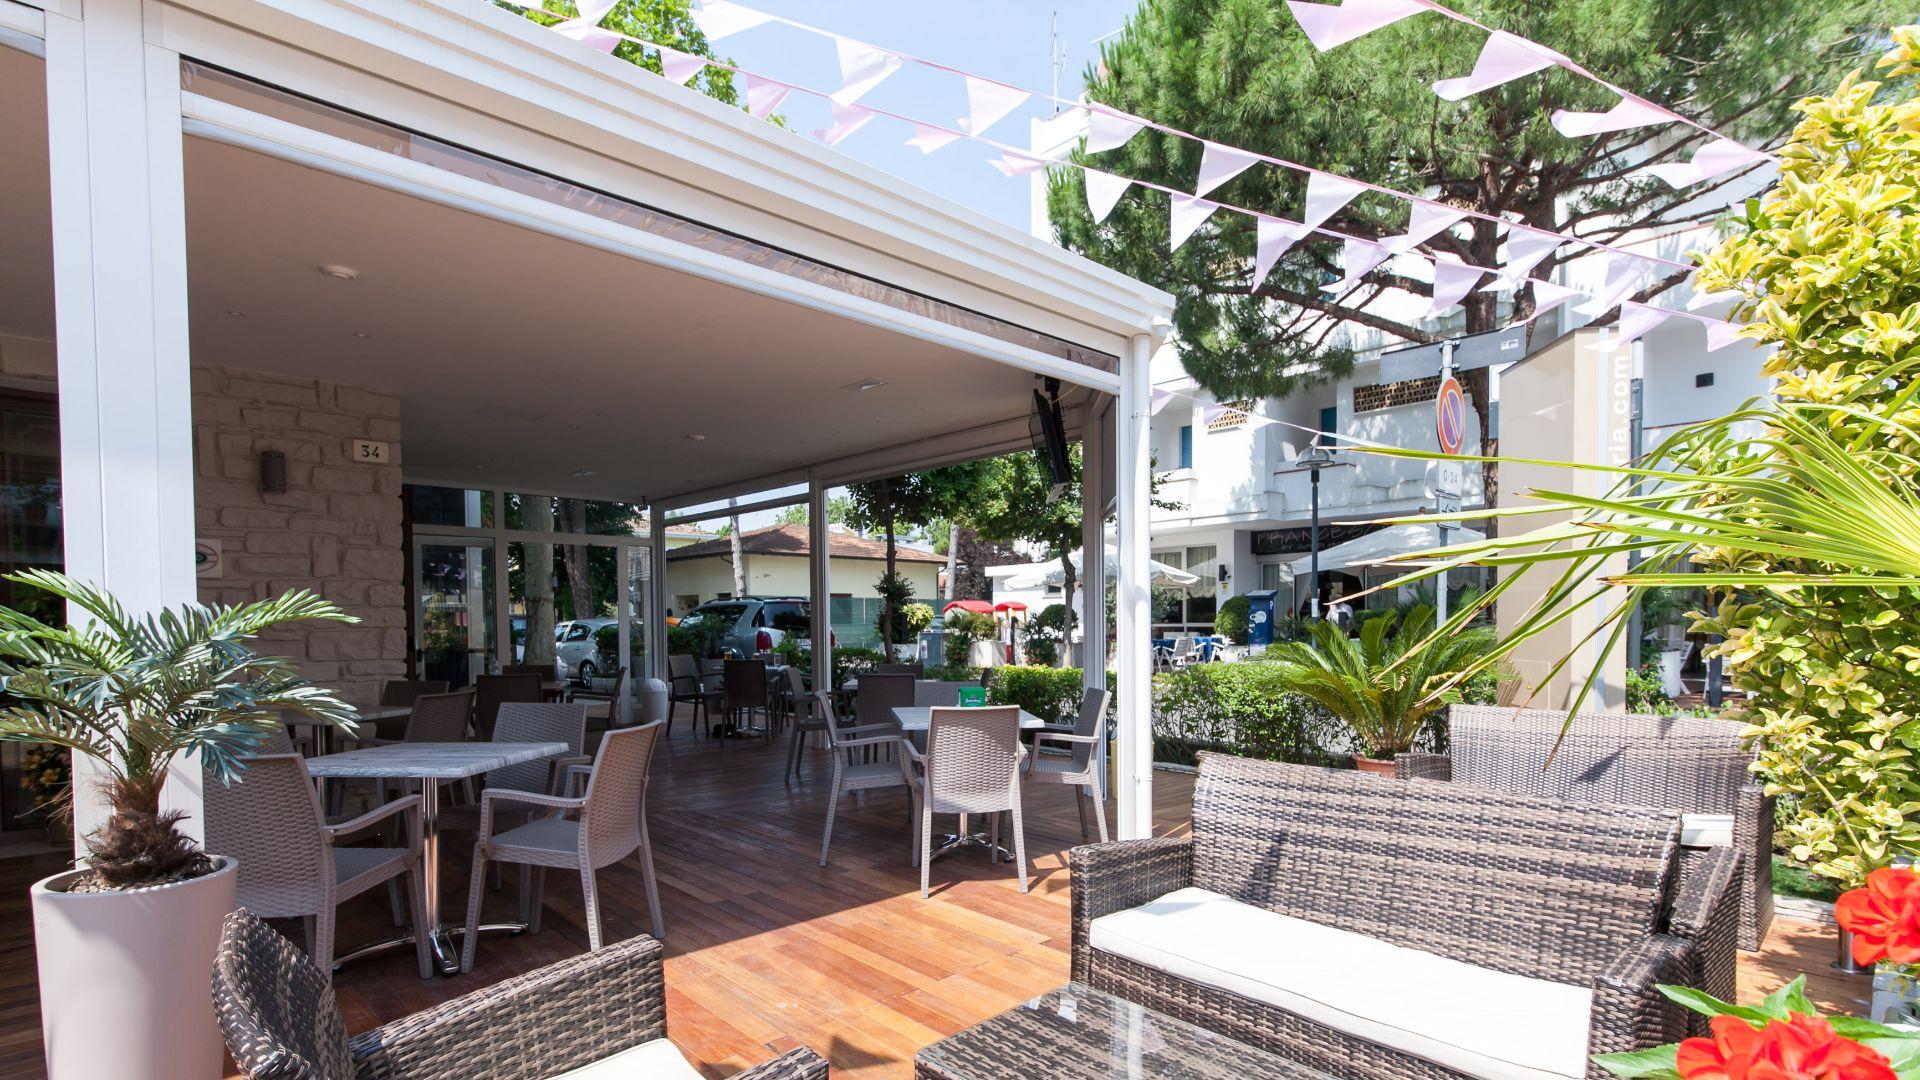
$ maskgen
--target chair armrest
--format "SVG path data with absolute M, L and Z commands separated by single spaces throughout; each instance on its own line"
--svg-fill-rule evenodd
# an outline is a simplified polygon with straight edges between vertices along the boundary
M 897 736 L 902 733 L 898 725 L 890 722 L 882 722 L 870 724 L 838 727 L 837 734 L 861 737 L 864 732 L 886 732 Z
M 499 802 L 523 803 L 561 811 L 584 809 L 585 799 L 501 789 L 484 789 L 480 795 L 480 815 L 479 836 L 483 839 L 492 835 L 492 822 L 495 804 Z
M 1394 756 L 1395 778 L 1404 779 L 1426 779 L 1444 781 L 1452 781 L 1452 768 L 1450 756 L 1427 753 L 1405 753 Z
M 893 734 L 853 739 L 849 740 L 836 738 L 834 744 L 837 749 L 846 749 L 873 746 L 884 746 L 907 741 L 901 734 Z
M 1082 735 L 1035 730 L 1033 742 L 1037 744 L 1042 741 L 1072 744 L 1095 744 L 1102 740 L 1090 735 Z
M 1693 943 L 1696 975 L 1689 983 L 1722 1000 L 1732 1001 L 1736 992 L 1736 965 L 1741 907 L 1740 881 L 1745 863 L 1742 853 L 1728 846 L 1701 852 L 1674 886 L 1674 897 L 1668 921 L 1668 933 Z
M 1590 1024 L 1589 1052 L 1595 1054 L 1615 1053 L 1648 1048 L 1676 1042 L 1695 1032 L 1692 1011 L 1671 1001 L 1657 990 L 1659 984 L 1695 986 L 1696 948 L 1692 942 L 1671 935 L 1653 934 L 1640 938 L 1595 977 Z
M 1750 935 L 1754 947 L 1763 943 L 1773 918 L 1773 844 L 1775 821 L 1775 800 L 1757 784 L 1741 788 L 1735 800 L 1734 846 L 1747 861 L 1742 873 L 1742 945 Z
M 828 1062 L 807 1047 L 797 1047 L 761 1064 L 734 1074 L 733 1080 L 825 1080 L 828 1076 Z
M 1089 928 L 1094 919 L 1135 907 L 1192 884 L 1192 841 L 1182 838 L 1153 838 L 1074 847 L 1068 856 L 1074 883 L 1070 891 L 1071 919 L 1072 978 L 1079 982 L 1087 978 L 1090 956 Z
M 591 764 L 592 758 L 585 755 L 571 755 L 550 760 L 548 787 L 548 794 L 560 794 L 565 790 L 562 781 L 572 767 Z
M 598 950 L 566 959 L 397 1020 L 353 1038 L 349 1048 L 359 1080 L 391 1080 L 435 1076 L 552 1076 L 578 1068 L 617 1051 L 666 1036 L 662 945 L 650 936 L 640 935 Z
M 330 841 L 360 830 L 401 812 L 418 812 L 422 803 L 421 796 L 411 795 L 385 803 L 354 818 L 335 824 L 322 826 Z

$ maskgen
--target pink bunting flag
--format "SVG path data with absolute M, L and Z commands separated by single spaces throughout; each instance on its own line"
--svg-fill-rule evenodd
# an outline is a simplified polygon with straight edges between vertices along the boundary
M 1325 51 L 1430 8 L 1423 0 L 1350 0 L 1334 5 L 1288 0 L 1288 6 L 1304 32 L 1318 51 Z
M 999 158 L 990 160 L 989 164 L 1006 176 L 1010 177 L 1028 175 L 1045 168 L 1048 163 L 1043 159 L 1009 151 L 1002 154 Z
M 906 145 L 916 147 L 924 154 L 929 154 L 965 137 L 962 133 L 921 122 L 913 122 L 914 136 L 906 141 Z
M 1203 142 L 1203 154 L 1194 195 L 1204 195 L 1262 160 L 1259 156 L 1245 151 L 1211 142 Z
M 733 3 L 728 0 L 704 0 L 701 8 L 690 14 L 709 42 L 717 41 L 733 34 L 757 27 L 773 19 L 772 15 Z
M 1456 101 L 1524 76 L 1567 61 L 1565 56 L 1546 47 L 1503 31 L 1493 31 L 1487 40 L 1469 76 L 1438 81 L 1433 84 L 1433 91 L 1444 100 Z
M 1724 302 L 1741 300 L 1745 294 L 1737 289 L 1725 289 L 1727 290 L 1703 291 L 1695 292 L 1688 300 L 1685 306 L 1688 311 L 1695 311 Z
M 843 85 L 829 96 L 834 103 L 842 106 L 851 105 L 901 67 L 904 60 L 898 54 L 836 35 L 834 39 Z
M 793 88 L 789 85 L 751 74 L 744 75 L 747 91 L 749 115 L 766 120 L 786 99 Z
M 1096 153 L 1117 148 L 1125 144 L 1146 125 L 1143 121 L 1112 110 L 1096 106 L 1090 110 L 1085 151 L 1089 153 Z
M 1311 229 L 1323 223 L 1360 193 L 1369 190 L 1366 185 L 1346 178 L 1319 172 L 1311 172 L 1308 179 L 1302 224 Z
M 706 58 L 659 45 L 658 50 L 664 76 L 674 82 L 684 86 L 696 75 L 709 64 Z
M 1458 304 L 1471 292 L 1485 272 L 1479 268 L 1470 266 L 1450 257 L 1442 256 L 1433 261 L 1434 274 L 1431 305 L 1427 313 L 1429 317 L 1437 316 Z
M 1591 299 L 1575 308 L 1578 313 L 1594 318 L 1611 309 L 1632 293 L 1645 270 L 1642 260 L 1629 255 L 1614 253 L 1606 256 L 1607 268 L 1603 283 L 1599 289 L 1590 292 Z
M 1417 202 L 1411 204 L 1411 213 L 1407 232 L 1385 238 L 1381 242 L 1396 253 L 1408 252 L 1465 218 L 1467 212 L 1435 203 Z
M 1208 200 L 1171 193 L 1170 234 L 1170 253 L 1179 249 L 1190 237 L 1218 208 L 1219 204 Z
M 961 129 L 975 136 L 983 135 L 987 129 L 1026 102 L 1032 96 L 1028 91 L 969 75 L 965 77 L 969 108 L 969 116 L 960 122 Z
M 1739 143 L 1724 138 L 1714 140 L 1700 147 L 1689 163 L 1667 163 L 1648 166 L 1647 170 L 1674 188 L 1682 188 L 1736 169 L 1745 168 L 1770 160 L 1769 155 L 1750 149 Z
M 1610 133 L 1656 124 L 1675 122 L 1682 120 L 1677 114 L 1641 99 L 1624 96 L 1615 106 L 1604 112 L 1580 112 L 1558 109 L 1551 115 L 1551 123 L 1561 134 L 1571 137 L 1579 137 Z
M 1257 239 L 1253 283 L 1253 287 L 1257 289 L 1277 262 L 1292 245 L 1312 231 L 1310 227 L 1302 224 L 1260 215 L 1257 219 L 1256 235 Z
M 1084 174 L 1088 208 L 1096 224 L 1104 222 L 1119 200 L 1132 185 L 1132 180 L 1099 170 L 1085 169 Z
M 618 34 L 598 27 L 582 19 L 577 19 L 555 24 L 551 29 L 562 36 L 581 42 L 603 53 L 611 53 L 622 39 Z
M 1150 401 L 1149 416 L 1157 415 L 1177 396 L 1171 391 L 1155 388 L 1150 391 Z
M 829 146 L 835 145 L 849 136 L 871 121 L 876 115 L 873 110 L 857 105 L 844 105 L 836 103 L 832 105 L 833 125 L 828 128 L 815 130 L 814 135 Z
M 1394 254 L 1384 244 L 1357 238 L 1345 238 L 1343 242 L 1341 255 L 1343 271 L 1343 279 L 1321 287 L 1322 291 L 1338 293 L 1358 286 L 1367 274 Z
M 1500 274 L 1489 288 L 1507 287 L 1516 289 L 1533 268 L 1561 247 L 1564 241 L 1558 234 L 1515 226 L 1509 229 L 1506 245 L 1507 256 Z
M 579 13 L 579 21 L 592 25 L 598 25 L 617 4 L 618 0 L 583 0 L 577 5 Z
M 1571 299 L 1585 295 L 1582 291 L 1541 279 L 1534 279 L 1530 282 L 1534 301 L 1534 310 L 1523 323 L 1532 321 L 1558 308 Z
M 1597 351 L 1611 352 L 1640 338 L 1666 321 L 1674 312 L 1630 301 L 1621 304 L 1621 313 L 1616 325 L 1616 334 L 1595 346 Z
M 1706 329 L 1707 340 L 1706 351 L 1713 352 L 1739 341 L 1742 337 L 1743 326 L 1728 321 L 1706 318 L 1699 318 Z

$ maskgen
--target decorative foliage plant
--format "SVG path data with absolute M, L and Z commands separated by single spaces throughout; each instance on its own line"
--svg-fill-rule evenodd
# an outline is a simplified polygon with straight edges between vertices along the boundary
M 97 761 L 112 811 L 106 823 L 86 839 L 90 867 L 99 887 L 129 888 L 198 876 L 211 862 L 177 827 L 182 813 L 159 811 L 161 788 L 176 757 L 197 757 L 216 782 L 237 780 L 248 758 L 277 727 L 279 713 L 296 713 L 352 730 L 356 713 L 333 694 L 302 679 L 291 660 L 254 654 L 245 643 L 272 627 L 301 620 L 358 621 L 312 593 L 297 590 L 275 599 L 213 609 L 191 604 L 153 616 L 133 617 L 107 592 L 60 574 L 35 570 L 6 577 L 60 597 L 83 615 L 77 626 L 52 626 L 17 610 L 0 607 L 0 689 L 11 699 L 0 710 L 0 739 L 51 744 Z

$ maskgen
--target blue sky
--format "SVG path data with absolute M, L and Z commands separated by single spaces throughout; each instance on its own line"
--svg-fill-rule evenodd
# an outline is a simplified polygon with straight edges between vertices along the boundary
M 1041 92 L 1051 88 L 1050 28 L 1056 8 L 1029 0 L 972 0 L 951 4 L 890 0 L 740 0 L 747 6 Z M 881 116 L 840 143 L 838 150 L 909 182 L 1025 230 L 1029 219 L 1029 178 L 1006 178 L 986 163 L 998 154 L 964 139 L 927 156 L 903 143 L 913 133 L 906 125 Z M 757 74 L 829 91 L 841 84 L 832 40 L 774 22 L 724 39 L 714 45 L 715 54 Z M 864 104 L 952 127 L 966 111 L 965 87 L 961 77 L 909 63 L 861 99 Z M 1061 96 L 1075 97 L 1084 71 L 1098 57 L 1094 40 L 1121 28 L 1138 0 L 1062 0 L 1058 8 L 1059 37 L 1067 58 L 1061 80 Z M 1052 114 L 1051 102 L 1031 100 L 990 129 L 988 136 L 1015 146 L 1026 146 L 1030 120 Z M 831 122 L 825 101 L 795 92 L 780 110 L 795 131 L 809 133 Z

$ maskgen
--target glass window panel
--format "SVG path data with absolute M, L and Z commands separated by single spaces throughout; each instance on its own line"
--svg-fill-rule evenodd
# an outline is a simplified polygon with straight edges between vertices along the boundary
M 638 504 L 509 493 L 505 496 L 507 528 L 535 532 L 552 532 L 623 536 L 641 535 L 645 529 L 647 518 L 645 508 Z
M 456 488 L 414 484 L 405 486 L 405 494 L 409 504 L 411 521 L 415 525 L 485 528 L 492 527 L 492 493 L 486 490 Z

